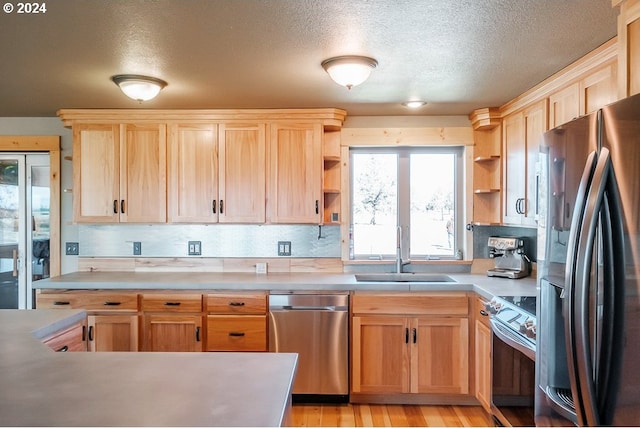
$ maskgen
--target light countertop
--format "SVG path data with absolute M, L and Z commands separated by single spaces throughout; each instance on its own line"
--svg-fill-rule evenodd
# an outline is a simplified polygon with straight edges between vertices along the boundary
M 42 310 L 0 310 L 0 339 L 4 345 L 0 349 L 0 425 L 5 426 L 278 426 L 282 424 L 289 398 L 297 361 L 297 354 L 255 353 L 95 353 L 83 352 L 56 353 L 39 340 L 55 331 L 68 327 L 87 316 L 82 310 Z
M 483 296 L 490 298 L 496 295 L 534 296 L 536 292 L 536 279 L 530 277 L 514 280 L 502 278 L 494 278 L 476 274 L 446 274 L 455 280 L 455 283 L 387 282 L 357 282 L 354 274 L 294 273 L 273 273 L 263 274 L 241 273 L 179 272 L 77 272 L 33 283 L 35 288 L 46 289 L 182 289 L 203 291 L 210 290 L 287 290 L 291 291 L 310 290 L 331 291 L 344 290 L 401 291 L 474 291 Z

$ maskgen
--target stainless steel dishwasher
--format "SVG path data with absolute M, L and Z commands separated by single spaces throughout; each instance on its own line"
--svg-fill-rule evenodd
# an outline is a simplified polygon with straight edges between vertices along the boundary
M 348 402 L 348 305 L 349 299 L 348 292 L 303 292 L 277 291 L 271 293 L 269 297 L 269 352 L 298 353 L 298 366 L 293 389 L 293 400 L 299 402 Z

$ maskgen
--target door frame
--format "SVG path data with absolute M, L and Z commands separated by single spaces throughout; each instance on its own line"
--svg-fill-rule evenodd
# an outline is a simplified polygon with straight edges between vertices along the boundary
M 60 185 L 60 159 L 61 153 L 60 140 L 60 136 L 6 136 L 0 135 L 0 152 L 21 152 L 25 153 L 34 152 L 49 153 L 50 171 L 50 277 L 59 276 L 61 271 L 61 248 L 60 221 L 61 217 L 60 206 L 61 202 Z

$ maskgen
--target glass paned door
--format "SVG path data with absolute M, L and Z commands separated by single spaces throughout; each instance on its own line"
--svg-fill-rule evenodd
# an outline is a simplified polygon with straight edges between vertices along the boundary
M 33 293 L 32 282 L 49 276 L 49 223 L 50 191 L 49 154 L 2 154 L 0 158 L 0 309 L 33 308 Z

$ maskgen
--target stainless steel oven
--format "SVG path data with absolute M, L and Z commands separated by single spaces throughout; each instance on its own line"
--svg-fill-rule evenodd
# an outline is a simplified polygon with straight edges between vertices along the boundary
M 536 345 L 536 297 L 507 296 L 493 298 L 487 308 L 491 315 L 490 321 L 492 332 L 492 380 L 491 409 L 494 422 L 497 426 L 534 426 L 535 359 Z

